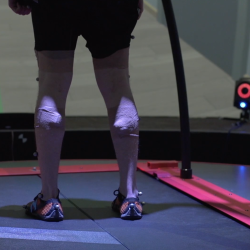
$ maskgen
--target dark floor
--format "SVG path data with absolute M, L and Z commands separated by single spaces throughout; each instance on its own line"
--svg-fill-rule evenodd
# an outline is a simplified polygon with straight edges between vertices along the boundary
M 25 215 L 22 205 L 32 200 L 40 190 L 40 178 L 36 176 L 0 177 L 0 249 L 36 249 L 40 248 L 49 249 L 138 249 L 164 249 L 173 250 L 186 249 L 190 250 L 211 249 L 230 250 L 228 249 L 248 250 L 250 245 L 250 233 L 249 228 L 202 204 L 182 193 L 138 171 L 138 187 L 143 192 L 142 201 L 146 201 L 143 218 L 138 221 L 122 221 L 110 208 L 111 201 L 115 198 L 112 193 L 118 186 L 118 172 L 73 174 L 59 174 L 59 187 L 61 191 L 61 198 L 65 215 L 64 221 L 57 223 L 50 223 L 32 219 Z M 240 195 L 245 194 L 248 199 L 247 192 L 249 188 L 249 168 L 242 171 L 240 166 L 234 166 L 192 163 L 194 174 L 214 183 L 219 182 L 223 188 L 228 187 L 234 190 L 238 189 Z M 37 165 L 35 161 L 23 162 L 1 162 L 0 167 L 23 166 L 33 166 Z M 61 165 L 78 164 L 83 161 L 61 161 Z M 87 164 L 105 161 L 84 161 Z M 245 180 L 236 182 L 237 179 Z M 212 173 L 215 168 L 216 172 Z
M 238 120 L 223 118 L 190 118 L 190 131 L 217 132 L 228 132 L 234 125 Z M 108 121 L 107 117 L 73 117 L 68 116 L 66 119 L 66 129 L 69 130 L 109 130 Z M 160 130 L 175 130 L 180 131 L 180 121 L 179 117 L 140 117 L 140 130 L 147 130 L 147 131 L 151 130 L 155 131 Z M 246 123 L 241 127 L 236 132 L 241 132 L 250 133 L 250 124 Z
M 241 119 L 224 118 L 222 117 L 220 118 L 190 118 L 190 128 L 193 132 L 197 131 L 210 132 L 228 132 L 235 124 L 235 123 Z M 109 130 L 108 120 L 108 116 L 66 116 L 66 130 Z M 0 131 L 13 130 L 19 129 L 32 130 L 34 129 L 34 113 L 4 113 L 0 115 Z M 160 117 L 158 116 L 152 117 L 140 116 L 140 130 L 155 131 L 172 131 L 170 130 L 179 131 L 180 129 L 180 117 Z M 241 127 L 237 129 L 238 132 L 243 131 L 250 134 L 250 124 L 245 122 Z

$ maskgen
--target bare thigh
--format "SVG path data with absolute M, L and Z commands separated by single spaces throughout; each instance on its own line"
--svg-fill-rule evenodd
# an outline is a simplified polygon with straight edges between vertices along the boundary
M 49 109 L 57 110 L 62 115 L 64 115 L 67 95 L 71 84 L 73 73 L 74 51 L 40 51 L 42 52 L 35 51 L 37 57 L 39 70 L 39 88 L 36 108 L 41 109 L 44 107 L 49 107 Z
M 35 49 L 36 58 L 37 56 L 39 70 L 41 70 L 47 72 L 53 72 L 62 73 L 71 72 L 73 71 L 74 51 L 36 51 Z
M 131 92 L 129 84 L 129 48 L 130 47 L 116 51 L 115 53 L 108 57 L 100 59 L 93 58 L 93 64 L 97 83 L 108 108 L 118 107 L 121 100 L 124 97 L 133 102 L 133 98 Z M 43 51 L 39 52 L 36 52 L 38 58 L 40 85 L 42 88 L 37 102 L 40 102 L 43 95 L 49 94 L 55 98 L 59 106 L 64 108 L 67 95 L 70 85 L 73 72 L 74 51 Z
M 128 68 L 129 64 L 129 49 L 131 48 L 127 47 L 129 48 L 122 49 L 115 52 L 115 53 L 108 57 L 100 59 L 93 58 L 93 63 L 95 71 L 96 69 L 115 68 L 119 68 L 123 69 Z
M 93 62 L 96 80 L 101 93 L 104 99 L 107 109 L 113 108 L 117 108 L 121 103 L 122 99 L 126 99 L 130 101 L 130 102 L 134 102 L 132 94 L 130 87 L 129 74 L 129 48 L 125 48 L 118 51 L 110 56 L 106 58 L 98 59 L 93 58 Z

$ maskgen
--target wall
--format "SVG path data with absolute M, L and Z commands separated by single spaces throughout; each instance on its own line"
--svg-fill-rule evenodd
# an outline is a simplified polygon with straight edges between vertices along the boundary
M 239 78 L 246 73 L 250 74 L 249 36 L 250 24 L 250 4 L 248 0 L 219 0 L 215 1 L 207 0 L 172 0 L 176 18 L 179 34 L 182 39 L 202 54 L 235 79 Z M 155 1 L 153 0 L 149 0 L 153 6 L 157 3 L 157 18 L 160 23 L 166 24 L 164 12 L 162 5 L 162 0 Z

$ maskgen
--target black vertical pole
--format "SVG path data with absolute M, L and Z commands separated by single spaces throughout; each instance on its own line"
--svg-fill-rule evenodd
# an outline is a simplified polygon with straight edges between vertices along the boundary
M 188 179 L 192 178 L 191 160 L 190 149 L 190 134 L 189 117 L 187 95 L 185 77 L 182 56 L 180 44 L 177 27 L 176 23 L 172 4 L 171 0 L 162 0 L 164 10 L 166 18 L 169 33 L 171 44 L 174 62 L 177 85 L 179 104 L 180 115 L 181 137 L 182 161 L 181 178 Z

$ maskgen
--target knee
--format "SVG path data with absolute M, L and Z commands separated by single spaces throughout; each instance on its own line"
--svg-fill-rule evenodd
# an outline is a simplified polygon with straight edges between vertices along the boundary
M 64 129 L 64 119 L 62 115 L 58 111 L 55 107 L 44 106 L 42 107 L 38 107 L 37 111 L 36 112 L 35 123 L 35 127 L 38 128 L 49 130 L 52 129 Z

